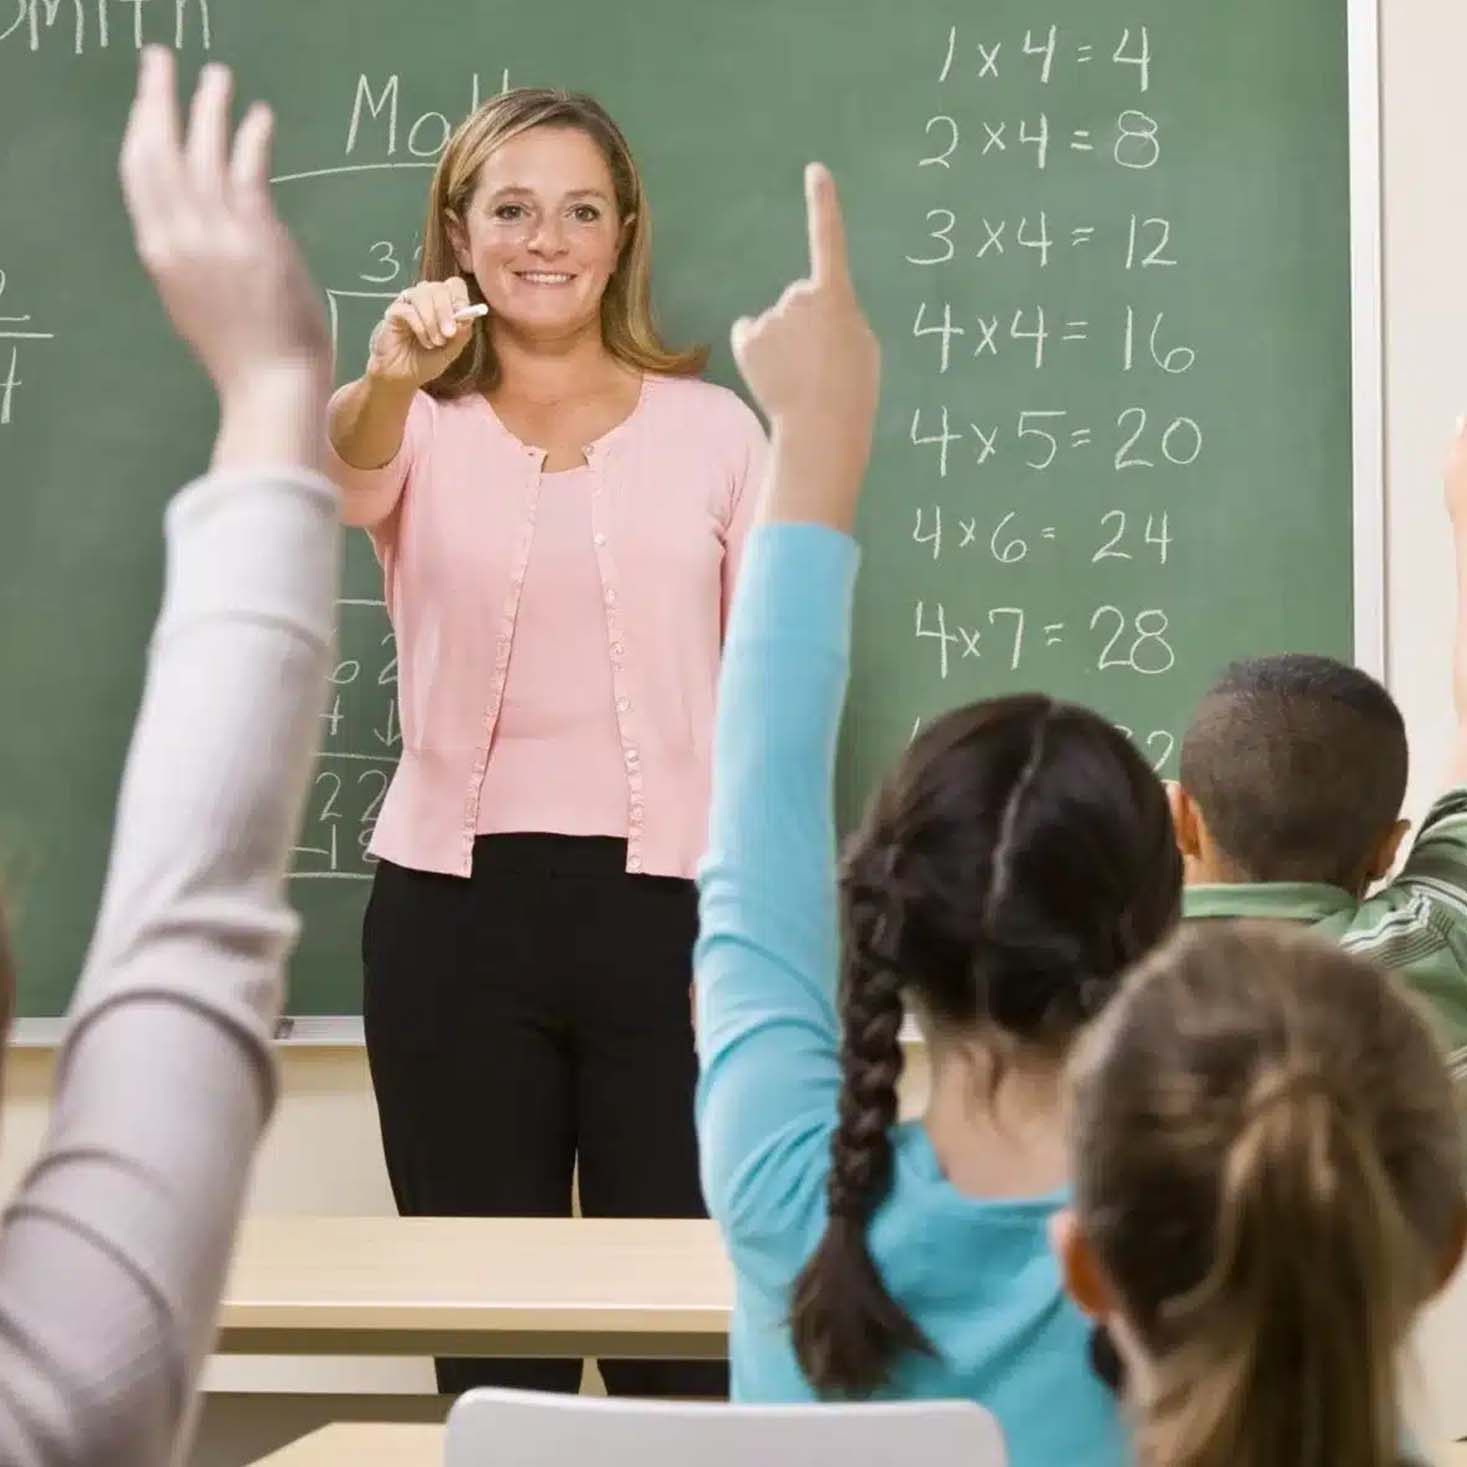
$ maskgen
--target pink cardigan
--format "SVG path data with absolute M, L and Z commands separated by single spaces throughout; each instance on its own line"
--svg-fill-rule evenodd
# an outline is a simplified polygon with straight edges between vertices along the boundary
M 545 452 L 515 439 L 479 393 L 442 403 L 421 392 L 414 399 L 399 453 L 380 469 L 356 470 L 331 453 L 329 471 L 343 492 L 343 519 L 369 530 L 383 567 L 386 599 L 397 640 L 402 757 L 376 824 L 371 853 L 412 869 L 469 876 L 482 789 L 511 656 L 555 658 L 555 647 L 515 646 L 517 615 L 534 533 Z M 631 416 L 584 451 L 593 479 L 591 522 L 627 789 L 628 871 L 691 878 L 705 842 L 714 710 L 722 641 L 742 545 L 757 502 L 767 442 L 757 418 L 735 394 L 700 380 L 648 376 Z M 597 763 L 565 758 L 560 776 L 572 789 Z

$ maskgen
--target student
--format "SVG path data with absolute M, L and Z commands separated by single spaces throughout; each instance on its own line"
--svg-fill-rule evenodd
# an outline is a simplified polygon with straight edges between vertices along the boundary
M 1080 1047 L 1074 1062 L 1070 1155 L 1075 1183 L 1074 1213 L 1056 1223 L 1056 1244 L 1075 1300 L 1101 1321 L 1122 1359 L 1139 1463 L 1146 1467 L 1393 1467 L 1407 1456 L 1399 1362 L 1412 1322 L 1424 1303 L 1442 1287 L 1460 1260 L 1467 1221 L 1462 1142 L 1446 1072 L 1424 1015 L 1373 967 L 1307 934 L 1256 925 L 1221 924 L 1190 929 L 1147 962 Z
M 877 401 L 878 349 L 851 287 L 833 181 L 815 166 L 807 174 L 813 279 L 791 286 L 773 310 L 733 330 L 738 365 L 773 424 L 772 470 L 730 625 L 720 696 L 710 848 L 701 873 L 701 932 L 696 961 L 701 1062 L 698 1117 L 706 1195 L 731 1252 L 738 1286 L 730 1349 L 735 1397 L 766 1402 L 853 1396 L 972 1397 L 998 1414 L 1016 1467 L 1118 1462 L 1123 1451 L 1112 1401 L 1089 1367 L 1084 1321 L 1065 1303 L 1045 1230 L 1066 1195 L 1059 1070 L 1076 1031 L 1109 1000 L 1122 970 L 1170 929 L 1179 911 L 1180 868 L 1162 787 L 1122 735 L 1092 713 L 1034 695 L 974 704 L 936 723 L 915 742 L 879 795 L 835 876 L 832 768 L 847 677 L 856 546 L 850 537 Z M 922 1122 L 896 1123 L 904 993 L 920 1018 L 932 1053 L 932 1099 Z
M 1323 657 L 1288 654 L 1232 663 L 1203 700 L 1183 740 L 1179 781 L 1170 792 L 1186 872 L 1185 917 L 1198 919 L 1256 917 L 1307 924 L 1359 955 L 1397 971 L 1434 1009 L 1454 1072 L 1467 1078 L 1467 432 L 1459 431 L 1445 477 L 1459 585 L 1453 689 L 1459 723 L 1448 791 L 1434 804 L 1398 877 L 1370 897 L 1369 887 L 1390 872 L 1409 826 L 1399 818 L 1407 782 L 1408 753 L 1404 720 L 1388 692 L 1363 672 Z
M 268 198 L 270 112 L 253 107 L 229 145 L 230 75 L 220 66 L 203 69 L 186 138 L 180 142 L 170 51 L 146 49 L 123 152 L 122 179 L 139 249 L 176 330 L 207 369 L 219 394 L 220 424 L 210 473 L 176 497 L 166 516 L 169 569 L 123 787 L 102 907 L 59 1057 L 50 1126 L 40 1157 L 6 1208 L 0 1234 L 0 1459 L 9 1467 L 150 1467 L 184 1458 L 183 1427 L 207 1352 L 254 1151 L 274 1100 L 271 1036 L 296 923 L 283 898 L 283 871 L 304 800 L 329 664 L 339 532 L 334 490 L 314 469 L 323 439 L 331 350 L 318 296 Z M 14 974 L 0 955 L 5 1017 L 13 1010 Z
M 400 661 L 403 752 L 372 840 L 379 862 L 363 930 L 365 1035 L 393 1195 L 402 1214 L 569 1216 L 574 1176 L 588 1216 L 703 1216 L 692 1113 L 696 1066 L 689 997 L 697 921 L 696 862 L 706 838 L 709 760 L 722 633 L 766 447 L 759 420 L 734 393 L 696 378 L 706 353 L 664 344 L 651 314 L 651 207 L 627 138 L 592 98 L 548 89 L 516 89 L 490 99 L 460 125 L 439 159 L 429 192 L 420 279 L 386 308 L 362 376 L 332 399 L 330 461 L 347 523 L 368 528 L 381 560 Z M 606 1361 L 601 1371 L 617 1395 L 725 1395 L 728 1375 L 721 1362 Z M 441 1392 L 491 1385 L 575 1391 L 582 1361 L 442 1359 L 437 1366 Z M 459 323 L 453 313 L 473 305 L 488 314 Z

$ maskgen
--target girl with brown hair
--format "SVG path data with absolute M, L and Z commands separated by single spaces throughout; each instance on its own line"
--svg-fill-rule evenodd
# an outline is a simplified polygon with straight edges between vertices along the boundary
M 756 417 L 733 393 L 696 379 L 704 353 L 665 346 L 651 317 L 649 204 L 625 137 L 597 102 L 560 91 L 520 90 L 492 99 L 460 125 L 436 167 L 425 225 L 420 282 L 391 304 L 373 337 L 366 373 L 334 396 L 329 434 L 347 522 L 370 530 L 397 639 L 403 752 L 370 847 L 380 861 L 364 928 L 365 1030 L 390 1179 L 403 1214 L 556 1215 L 570 1213 L 573 1172 L 588 1216 L 701 1216 L 692 1110 L 695 1065 L 689 996 L 696 909 L 693 869 L 704 844 L 712 725 L 722 634 L 766 444 Z M 440 1390 L 491 1384 L 575 1390 L 580 1361 L 439 1362 Z M 602 1372 L 614 1393 L 718 1394 L 727 1378 L 721 1367 L 608 1362 Z
M 1447 1075 L 1427 1020 L 1383 974 L 1329 944 L 1279 927 L 1190 929 L 1146 964 L 1083 1045 L 1073 1070 L 1074 1212 L 1055 1225 L 1070 1288 L 1078 1303 L 1101 1320 L 1121 1364 L 1143 1467 L 1393 1467 L 1405 1459 L 1399 1356 L 1417 1312 L 1451 1275 L 1461 1255 L 1467 1219 L 1461 1132 Z

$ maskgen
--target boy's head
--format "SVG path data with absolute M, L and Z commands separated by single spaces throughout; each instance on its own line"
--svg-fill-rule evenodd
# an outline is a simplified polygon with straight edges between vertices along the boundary
M 1191 872 L 1200 879 L 1245 882 L 1325 882 L 1356 892 L 1389 870 L 1406 827 L 1397 820 L 1407 785 L 1408 757 L 1404 720 L 1388 692 L 1365 673 L 1323 656 L 1289 654 L 1234 662 L 1203 699 L 1183 740 L 1179 787 L 1173 790 L 1173 812 L 1180 844 Z

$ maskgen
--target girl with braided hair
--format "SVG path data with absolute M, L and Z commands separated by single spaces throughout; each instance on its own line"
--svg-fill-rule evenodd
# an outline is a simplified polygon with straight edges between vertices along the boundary
M 833 184 L 821 168 L 808 173 L 812 278 L 791 287 L 768 314 L 734 327 L 735 356 L 773 426 L 771 472 L 728 631 L 719 707 L 710 845 L 701 874 L 701 935 L 696 956 L 702 1074 L 697 1107 L 705 1195 L 728 1243 L 738 1283 L 731 1351 L 736 1398 L 971 1397 L 997 1414 L 1015 1467 L 1120 1463 L 1125 1451 L 1115 1402 L 1090 1365 L 1086 1322 L 1065 1298 L 1046 1232 L 1068 1195 L 1059 1076 L 1074 1037 L 1178 916 L 1181 873 L 1163 788 L 1125 737 L 1094 713 L 1033 694 L 960 708 L 925 731 L 890 775 L 836 871 L 832 788 L 836 741 L 847 677 L 856 547 L 850 536 L 877 400 L 878 352 L 851 285 Z M 899 1029 L 908 1006 L 922 1023 L 933 1059 L 931 1103 L 920 1122 L 898 1123 Z

